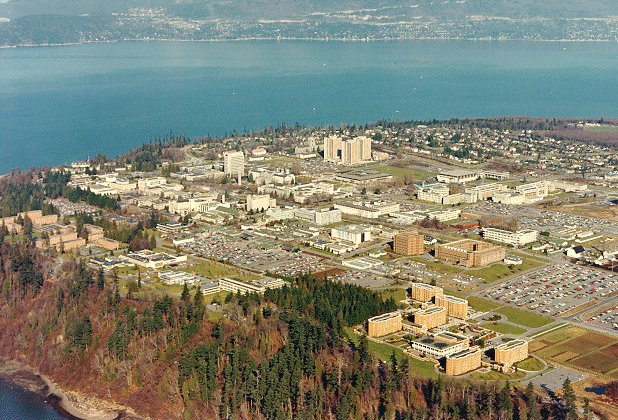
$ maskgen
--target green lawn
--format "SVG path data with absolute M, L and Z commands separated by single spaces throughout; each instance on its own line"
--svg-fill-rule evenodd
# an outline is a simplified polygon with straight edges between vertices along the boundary
M 532 328 L 537 328 L 542 327 L 554 321 L 553 319 L 543 316 L 527 312 L 513 307 L 504 306 L 494 311 L 497 313 L 507 316 L 509 321 L 522 326 Z
M 501 323 L 486 323 L 479 326 L 503 334 L 522 334 L 526 332 L 526 330 L 509 324 Z
M 491 301 L 476 297 L 477 296 L 469 296 L 464 293 L 455 290 L 449 289 L 444 289 L 445 294 L 467 299 L 470 307 L 476 311 L 485 312 L 491 311 L 503 305 L 495 303 Z
M 182 271 L 190 273 L 196 273 L 208 277 L 213 278 L 217 278 L 229 276 L 237 276 L 238 270 L 231 267 L 226 266 L 207 260 L 200 260 L 192 259 L 188 261 L 194 265 L 178 269 Z
M 379 290 L 379 292 L 384 300 L 386 300 L 391 297 L 396 301 L 394 302 L 399 302 L 401 300 L 405 299 L 405 290 L 400 288 L 391 288 L 387 289 Z
M 568 325 L 564 323 L 556 325 L 553 325 L 543 330 L 535 333 L 531 336 L 535 339 L 547 334 L 551 331 L 552 333 L 558 331 L 562 328 L 563 328 Z
M 389 361 L 393 351 L 393 349 L 398 360 L 402 360 L 403 357 L 407 357 L 412 369 L 418 376 L 426 378 L 437 378 L 437 374 L 434 369 L 434 363 L 422 361 L 408 356 L 403 353 L 402 349 L 391 346 L 386 344 L 373 342 L 372 340 L 368 340 L 369 347 L 373 354 L 379 359 L 383 361 Z M 353 328 L 349 327 L 345 329 L 348 336 L 356 345 L 358 345 L 359 335 L 353 332 Z
M 543 265 L 545 263 L 529 259 L 524 259 L 524 262 L 520 265 L 516 265 L 508 266 L 501 263 L 497 263 L 480 269 L 474 269 L 466 271 L 465 274 L 484 279 L 483 284 L 488 284 L 498 280 L 518 273 L 527 270 Z
M 401 168 L 393 166 L 377 166 L 370 169 L 389 174 L 395 177 L 401 176 L 410 175 L 415 179 L 425 179 L 436 175 L 437 174 L 410 168 Z
M 411 261 L 412 260 L 425 264 L 426 268 L 433 271 L 444 274 L 459 274 L 465 270 L 462 268 L 429 260 L 425 260 L 424 258 L 420 257 L 411 257 Z
M 539 371 L 543 369 L 544 365 L 540 360 L 535 357 L 529 356 L 528 358 L 516 363 L 515 364 L 516 367 L 523 370 L 528 371 Z
M 479 380 L 502 380 L 506 381 L 507 380 L 513 380 L 522 378 L 527 375 L 523 372 L 519 371 L 509 375 L 504 374 L 494 370 L 492 370 L 486 373 L 475 372 L 470 375 L 470 379 Z

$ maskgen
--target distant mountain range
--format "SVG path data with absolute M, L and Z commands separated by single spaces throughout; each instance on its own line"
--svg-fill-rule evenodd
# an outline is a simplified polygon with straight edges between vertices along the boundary
M 403 39 L 426 38 L 525 39 L 618 40 L 618 11 L 614 0 L 512 0 L 445 0 L 441 1 L 415 0 L 396 2 L 385 0 L 236 0 L 222 1 L 200 0 L 112 0 L 103 2 L 70 0 L 5 0 L 0 5 L 0 46 L 65 43 L 130 39 L 232 39 L 255 38 Z

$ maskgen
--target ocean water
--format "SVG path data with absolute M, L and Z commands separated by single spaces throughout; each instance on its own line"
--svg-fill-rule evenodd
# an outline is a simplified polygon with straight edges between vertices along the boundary
M 46 404 L 42 398 L 36 394 L 19 390 L 0 380 L 0 419 L 5 420 L 61 420 L 63 419 L 50 405 Z
M 186 42 L 134 42 L 0 49 L 0 174 L 17 167 L 57 165 L 87 158 L 102 153 L 111 158 L 167 132 L 184 133 L 190 138 L 208 135 L 215 136 L 297 122 L 309 126 L 348 123 L 364 124 L 382 119 L 407 120 L 502 116 L 578 117 L 618 117 L 618 43 L 601 42 L 435 41 L 348 42 L 298 41 Z

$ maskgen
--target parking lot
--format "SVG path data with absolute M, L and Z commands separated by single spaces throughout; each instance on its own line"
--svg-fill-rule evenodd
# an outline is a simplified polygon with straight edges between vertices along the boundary
M 488 289 L 482 297 L 489 298 L 511 304 L 542 314 L 554 316 L 561 316 L 593 299 L 611 297 L 611 293 L 618 292 L 618 275 L 600 270 L 568 264 L 558 264 L 542 268 L 518 277 L 508 283 Z
M 605 310 L 599 314 L 596 315 L 589 319 L 588 321 L 594 324 L 597 324 L 601 326 L 609 329 L 610 328 L 614 330 L 618 330 L 618 305 L 613 307 Z

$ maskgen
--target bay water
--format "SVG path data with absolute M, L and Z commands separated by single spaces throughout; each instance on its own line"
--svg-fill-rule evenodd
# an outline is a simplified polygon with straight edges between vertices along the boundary
M 309 126 L 349 123 L 364 124 L 382 119 L 407 120 L 502 116 L 581 117 L 618 117 L 618 43 L 600 42 L 557 42 L 429 40 L 421 41 L 348 42 L 308 41 L 152 42 L 128 42 L 0 49 L 0 174 L 19 167 L 58 165 L 102 154 L 112 158 L 170 131 L 193 138 L 197 136 L 215 136 L 297 122 Z
M 44 399 L 35 393 L 23 391 L 10 385 L 0 379 L 0 419 L 5 420 L 61 420 L 62 418 L 50 405 L 45 403 Z

